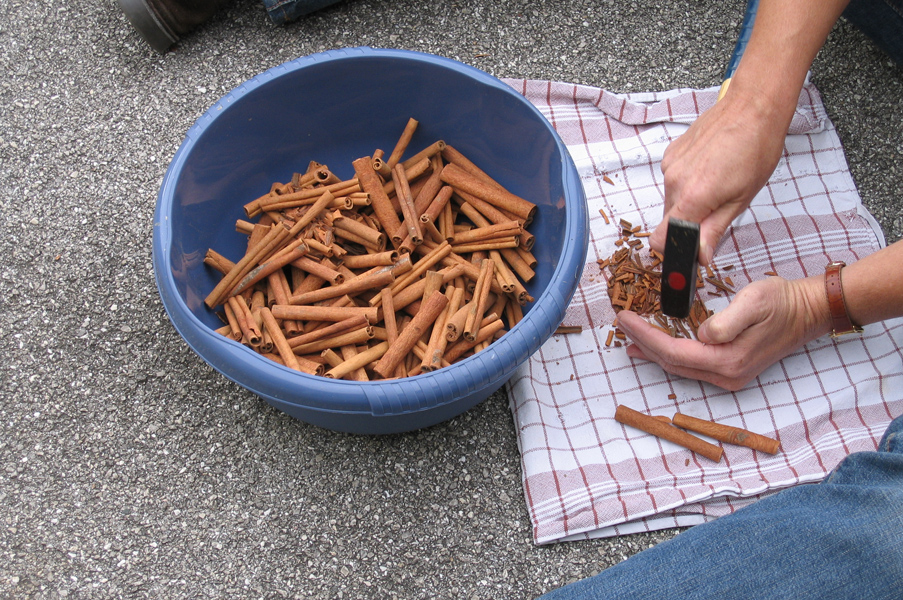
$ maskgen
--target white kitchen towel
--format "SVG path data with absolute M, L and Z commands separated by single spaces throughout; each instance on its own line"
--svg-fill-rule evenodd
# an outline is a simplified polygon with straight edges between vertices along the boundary
M 621 95 L 596 88 L 548 81 L 506 80 L 541 110 L 556 129 L 573 157 L 585 189 L 592 227 L 585 270 L 563 323 L 583 326 L 583 333 L 554 335 L 507 383 L 521 456 L 525 494 L 536 544 L 615 535 L 698 524 L 736 510 L 762 496 L 790 486 L 819 481 L 848 453 L 874 449 L 888 423 L 903 410 L 903 318 L 867 326 L 863 336 L 818 339 L 771 367 L 739 393 L 670 375 L 653 363 L 627 358 L 624 348 L 605 345 L 615 316 L 607 294 L 607 280 L 596 262 L 616 251 L 620 218 L 651 232 L 662 218 L 663 184 L 660 163 L 665 147 L 716 100 L 718 88 Z M 808 83 L 803 90 L 779 166 L 747 211 L 734 222 L 715 254 L 716 265 L 732 265 L 729 275 L 738 289 L 773 272 L 790 279 L 821 273 L 830 260 L 856 261 L 885 245 L 881 230 L 864 208 L 848 169 L 840 141 L 815 88 Z M 782 450 L 774 456 L 726 444 L 724 458 L 717 464 L 676 445 L 613 421 L 618 403 L 646 413 L 671 416 L 677 411 L 779 438 Z M 700 292 L 709 309 L 722 310 L 730 299 Z

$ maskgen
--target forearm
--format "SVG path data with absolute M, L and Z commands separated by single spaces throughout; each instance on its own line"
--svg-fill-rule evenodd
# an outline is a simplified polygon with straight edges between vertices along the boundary
M 846 306 L 851 319 L 856 324 L 862 326 L 895 317 L 903 316 L 903 239 L 879 251 L 843 268 L 841 274 Z
M 799 93 L 811 64 L 849 0 L 761 0 L 751 38 L 727 92 L 726 98 L 738 99 L 767 118 L 776 129 L 786 132 L 798 100 Z

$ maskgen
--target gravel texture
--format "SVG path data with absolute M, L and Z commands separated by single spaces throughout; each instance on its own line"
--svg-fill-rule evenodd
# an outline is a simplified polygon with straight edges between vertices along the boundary
M 151 50 L 132 29 L 113 0 L 44 3 L 4 0 L 0 8 L 0 400 L 0 598 L 383 598 L 524 599 L 601 570 L 674 535 L 676 530 L 544 547 L 533 546 L 521 484 L 518 451 L 506 397 L 502 391 L 460 417 L 423 431 L 380 438 L 327 432 L 289 418 L 214 372 L 188 348 L 170 324 L 155 289 L 151 253 L 152 215 L 163 173 L 189 127 L 213 102 L 251 76 L 298 56 L 334 48 L 362 45 L 420 50 L 457 59 L 499 76 L 571 81 L 622 92 L 717 85 L 742 20 L 742 1 L 458 0 L 444 2 L 348 0 L 289 26 L 273 26 L 257 0 L 237 1 L 162 57 Z M 841 21 L 817 60 L 812 74 L 845 145 L 851 169 L 867 206 L 880 222 L 890 242 L 903 236 L 900 200 L 903 190 L 903 73 L 855 29 Z

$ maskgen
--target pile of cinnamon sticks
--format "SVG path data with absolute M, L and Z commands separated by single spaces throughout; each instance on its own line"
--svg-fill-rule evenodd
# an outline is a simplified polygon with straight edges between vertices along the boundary
M 411 118 L 388 157 L 382 150 L 352 161 L 355 177 L 341 180 L 325 165 L 311 161 L 304 173 L 295 173 L 288 184 L 275 183 L 267 193 L 243 206 L 249 220 L 239 219 L 235 228 L 248 236 L 247 252 L 235 263 L 210 248 L 204 262 L 224 276 L 204 300 L 209 308 L 219 310 L 225 324 L 217 331 L 280 363 L 306 373 L 359 381 L 405 377 L 436 370 L 484 349 L 522 319 L 524 305 L 534 300 L 524 285 L 534 277 L 533 235 L 526 231 L 536 212 L 535 204 L 508 191 L 454 148 L 440 140 L 402 161 L 419 122 Z

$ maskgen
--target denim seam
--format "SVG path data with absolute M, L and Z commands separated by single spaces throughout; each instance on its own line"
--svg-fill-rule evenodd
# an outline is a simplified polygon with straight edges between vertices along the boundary
M 896 3 L 894 3 L 889 0 L 885 0 L 885 4 L 892 10 L 898 14 L 903 19 L 903 8 Z

